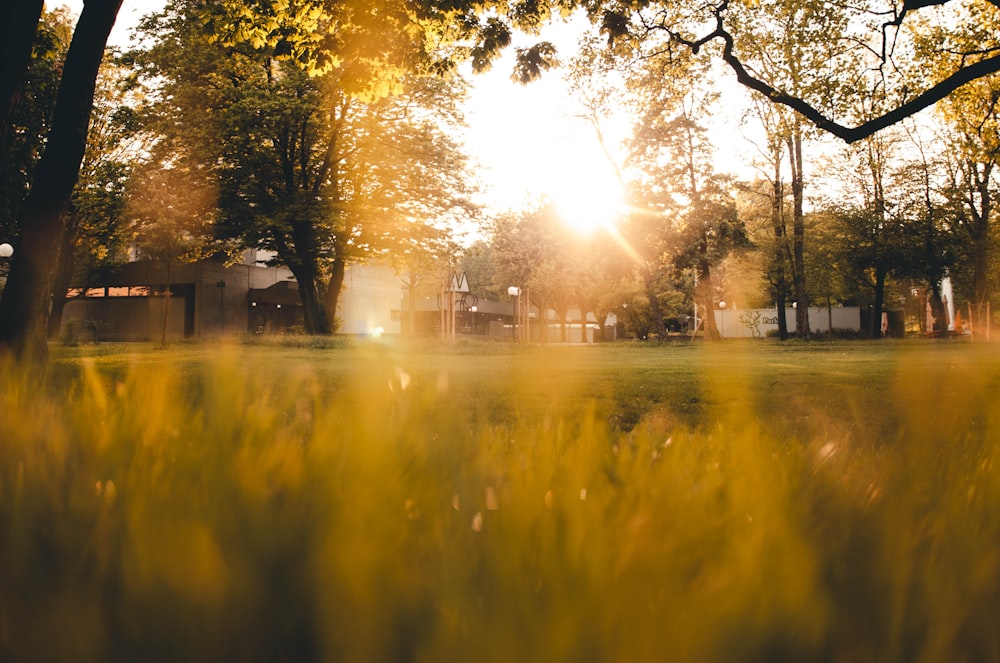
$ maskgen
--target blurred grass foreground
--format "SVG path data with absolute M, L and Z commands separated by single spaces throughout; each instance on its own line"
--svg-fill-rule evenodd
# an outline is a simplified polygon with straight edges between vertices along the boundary
M 3 365 L 0 392 L 0 661 L 413 661 L 536 662 L 589 661 L 1000 661 L 1000 399 L 1000 358 L 994 346 L 963 344 L 776 344 L 764 343 L 648 347 L 408 349 L 377 343 L 328 348 L 184 346 L 165 351 L 122 348 L 60 349 L 42 385 Z

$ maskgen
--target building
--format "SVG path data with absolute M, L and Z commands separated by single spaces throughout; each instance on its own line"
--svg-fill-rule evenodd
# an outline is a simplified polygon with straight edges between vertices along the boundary
M 297 282 L 288 268 L 261 266 L 251 254 L 242 264 L 229 264 L 220 256 L 171 267 L 169 275 L 163 264 L 149 260 L 128 263 L 98 287 L 72 289 L 63 314 L 61 334 L 64 338 L 97 341 L 158 341 L 165 334 L 169 340 L 197 339 L 246 334 L 268 335 L 304 331 L 303 312 Z M 390 266 L 375 264 L 356 264 L 347 268 L 336 314 L 340 333 L 356 335 L 386 335 L 441 336 L 445 321 L 441 303 L 449 294 L 415 298 L 412 316 L 404 282 Z M 579 311 L 570 311 L 565 325 L 552 310 L 546 311 L 547 333 L 542 340 L 539 307 L 531 306 L 527 319 L 515 322 L 513 303 L 482 300 L 469 293 L 461 293 L 456 304 L 455 333 L 513 341 L 521 329 L 532 342 L 580 342 L 584 337 L 590 343 L 613 336 L 613 328 L 602 331 L 591 313 L 581 325 Z
M 163 264 L 151 261 L 139 261 L 126 264 L 100 287 L 72 289 L 62 319 L 62 334 L 95 340 L 118 341 L 140 341 L 159 340 L 165 331 L 168 339 L 202 338 L 245 333 L 268 334 L 296 331 L 302 328 L 303 318 L 297 283 L 288 268 L 263 266 L 249 259 L 242 264 L 229 264 L 219 256 L 187 264 L 171 266 L 169 275 Z M 399 309 L 402 296 L 402 285 L 392 269 L 382 265 L 353 265 L 347 270 L 337 312 L 343 333 L 370 334 L 378 328 L 383 333 L 399 333 Z

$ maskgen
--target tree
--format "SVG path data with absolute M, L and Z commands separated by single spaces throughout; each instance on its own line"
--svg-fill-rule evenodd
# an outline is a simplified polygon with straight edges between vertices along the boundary
M 839 36 L 852 31 L 842 7 L 828 3 L 781 0 L 762 0 L 752 7 L 735 3 L 729 11 L 729 20 L 736 34 L 734 48 L 740 52 L 748 69 L 755 77 L 768 80 L 773 86 L 794 97 L 820 99 L 825 107 L 841 113 L 848 112 L 858 92 L 852 81 L 844 80 L 844 70 L 850 71 L 850 45 Z M 768 135 L 768 151 L 773 168 L 774 205 L 783 205 L 779 215 L 785 217 L 784 209 L 782 173 L 788 172 L 790 235 L 782 227 L 781 243 L 788 243 L 788 274 L 796 307 L 796 334 L 807 339 L 810 333 L 808 310 L 810 303 L 806 278 L 804 201 L 807 182 L 803 147 L 809 136 L 808 127 L 802 116 L 755 93 L 756 111 Z M 779 230 L 778 209 L 774 208 L 775 228 Z M 782 166 L 782 161 L 787 162 L 787 171 Z
M 334 317 L 346 267 L 352 262 L 377 257 L 414 267 L 430 254 L 450 253 L 445 227 L 457 227 L 473 213 L 464 157 L 452 136 L 460 120 L 457 102 L 465 91 L 459 76 L 431 77 L 415 61 L 411 71 L 374 72 L 372 55 L 351 45 L 373 35 L 340 35 L 347 41 L 337 53 L 339 66 L 315 67 L 311 75 L 296 62 L 278 59 L 282 46 L 232 36 L 233 45 L 209 39 L 195 23 L 201 5 L 178 2 L 163 15 L 150 19 L 143 29 L 157 40 L 151 50 L 135 55 L 149 77 L 162 81 L 153 109 L 163 140 L 157 152 L 159 160 L 182 159 L 201 165 L 201 172 L 219 182 L 220 235 L 248 247 L 271 251 L 297 278 L 307 333 L 328 334 L 334 330 Z M 348 20 L 346 29 L 363 29 Z
M 806 266 L 810 287 L 817 299 L 826 305 L 828 328 L 831 338 L 835 333 L 832 310 L 835 302 L 845 304 L 856 300 L 856 293 L 852 291 L 851 284 L 859 282 L 853 271 L 851 248 L 843 242 L 843 238 L 839 233 L 841 229 L 837 219 L 830 214 L 830 210 L 821 210 L 807 215 L 806 220 L 811 239 L 810 248 L 806 255 Z
M 566 240 L 567 229 L 561 222 L 553 205 L 544 201 L 536 208 L 520 212 L 505 214 L 494 220 L 490 240 L 492 250 L 490 255 L 494 269 L 494 287 L 504 294 L 511 285 L 530 292 L 531 298 L 543 312 L 552 308 L 560 318 L 561 341 L 567 341 L 566 326 L 568 310 L 574 302 L 574 287 L 578 276 L 573 272 L 572 256 Z M 542 339 L 546 338 L 547 330 L 543 329 Z
M 52 127 L 44 153 L 37 167 L 31 190 L 22 212 L 20 247 L 13 260 L 9 277 L 0 302 L 0 352 L 5 350 L 24 360 L 45 360 L 48 354 L 46 345 L 49 303 L 55 266 L 65 230 L 63 215 L 77 180 L 85 149 L 87 130 L 96 82 L 106 43 L 122 0 L 87 0 L 78 22 L 68 51 L 53 115 Z
M 949 196 L 960 211 L 956 216 L 957 227 L 967 237 L 965 268 L 955 275 L 968 280 L 967 291 L 974 306 L 973 325 L 985 329 L 987 305 L 994 291 L 995 277 L 990 277 L 994 269 L 996 239 L 994 230 L 995 176 L 1000 157 L 1000 80 L 993 76 L 980 78 L 958 89 L 940 104 L 938 110 L 944 124 L 944 140 L 949 147 L 947 160 Z M 939 74 L 961 64 L 961 53 L 987 41 L 1000 30 L 1000 14 L 985 7 L 973 6 L 957 24 L 948 29 L 925 22 L 915 25 L 917 47 L 926 60 L 936 55 L 934 72 Z
M 481 298 L 499 300 L 502 292 L 506 293 L 506 287 L 502 288 L 498 287 L 497 283 L 499 279 L 494 276 L 495 272 L 494 260 L 492 256 L 494 249 L 493 245 L 485 239 L 480 239 L 463 250 L 459 259 L 459 269 L 466 273 L 471 290 Z
M 787 194 L 783 174 L 786 147 L 790 134 L 784 129 L 787 125 L 787 114 L 781 107 L 769 103 L 758 96 L 753 99 L 753 105 L 748 115 L 757 118 L 764 130 L 766 143 L 762 150 L 766 170 L 762 169 L 765 187 L 753 184 L 744 191 L 761 196 L 768 201 L 769 234 L 762 231 L 771 247 L 767 271 L 772 290 L 778 325 L 779 340 L 785 341 L 789 336 L 786 311 L 786 304 L 791 293 L 791 286 L 788 275 L 794 271 L 792 246 L 788 240 L 788 207 L 786 203 Z
M 787 216 L 786 195 L 781 170 L 783 144 L 782 140 L 774 140 L 774 134 L 767 132 L 768 142 L 766 158 L 770 159 L 769 167 L 774 170 L 766 174 L 767 179 L 761 179 L 741 186 L 741 194 L 738 198 L 739 214 L 747 227 L 748 237 L 757 246 L 770 248 L 763 263 L 763 270 L 769 286 L 769 301 L 775 305 L 779 339 L 783 341 L 789 338 L 786 309 L 790 294 L 790 286 L 787 275 L 791 268 L 791 248 L 787 239 Z
M 483 1 L 353 4 L 305 0 L 300 3 L 273 3 L 268 0 L 244 2 L 220 1 L 198 4 L 197 21 L 224 44 L 249 43 L 253 48 L 271 47 L 274 57 L 297 61 L 309 72 L 326 71 L 342 63 L 337 47 L 343 46 L 362 57 L 349 59 L 356 79 L 369 93 L 389 92 L 394 86 L 378 75 L 382 58 L 391 44 L 392 62 L 407 71 L 418 59 L 430 71 L 441 73 L 453 70 L 459 60 L 471 59 L 476 70 L 484 70 L 510 42 L 511 29 L 535 30 L 550 13 L 546 2 L 531 6 Z M 75 185 L 86 142 L 86 131 L 96 78 L 107 40 L 122 0 L 87 0 L 75 31 L 63 74 L 50 139 L 21 219 L 21 240 L 0 305 L 0 349 L 25 359 L 44 359 L 47 355 L 45 337 L 52 280 L 64 231 L 60 218 Z M 5 138 L 43 4 L 40 0 L 4 4 L 2 67 L 0 71 L 0 99 L 3 115 L 0 136 Z M 533 76 L 553 63 L 551 44 L 517 51 L 520 76 Z M 414 59 L 414 43 L 426 54 L 434 50 L 438 57 Z M 348 24 L 364 28 L 349 39 Z
M 674 270 L 691 270 L 694 285 L 693 302 L 706 312 L 704 319 L 708 338 L 721 338 L 713 315 L 715 296 L 711 270 L 735 247 L 746 242 L 746 234 L 736 214 L 736 205 L 728 191 L 731 183 L 714 172 L 714 147 L 702 122 L 708 115 L 718 95 L 699 84 L 705 73 L 705 64 L 696 61 L 689 54 L 651 53 L 639 71 L 633 72 L 626 83 L 634 96 L 638 117 L 629 146 L 629 167 L 643 174 L 633 185 L 643 206 L 657 217 L 662 235 L 661 245 Z
M 66 211 L 66 229 L 54 281 L 48 336 L 52 339 L 58 334 L 70 284 L 75 278 L 77 286 L 99 281 L 103 275 L 114 270 L 124 261 L 127 236 L 124 212 L 127 191 L 131 175 L 144 156 L 143 136 L 138 133 L 134 108 L 138 104 L 125 80 L 129 74 L 109 56 L 99 74 L 86 152 L 80 170 L 80 179 Z
M 839 244 L 829 262 L 849 266 L 848 273 L 868 302 L 868 325 L 863 331 L 870 338 L 878 337 L 881 318 L 893 279 L 921 283 L 926 288 L 935 323 L 928 331 L 942 331 L 947 323 L 940 288 L 942 278 L 948 274 L 956 255 L 953 208 L 934 184 L 936 163 L 932 156 L 922 151 L 915 135 L 896 130 L 873 136 L 848 149 L 839 170 L 848 175 L 841 179 L 838 202 L 826 208 L 834 210 L 831 233 Z
M 0 235 L 5 241 L 16 242 L 20 232 L 19 223 L 22 208 L 30 189 L 36 166 L 42 155 L 50 129 L 62 71 L 73 28 L 71 16 L 64 7 L 56 11 L 43 13 L 31 48 L 34 54 L 24 74 L 23 87 L 7 120 L 8 133 L 5 137 L 0 162 Z
M 722 0 L 699 5 L 662 0 L 638 3 L 610 2 L 583 3 L 591 20 L 602 27 L 610 47 L 626 54 L 642 49 L 651 50 L 650 42 L 660 43 L 659 50 L 686 48 L 696 55 L 703 51 L 716 54 L 735 74 L 739 83 L 764 95 L 769 101 L 790 107 L 820 129 L 851 143 L 866 138 L 944 99 L 965 84 L 1000 71 L 1000 43 L 995 32 L 984 35 L 984 40 L 952 57 L 942 50 L 930 55 L 932 61 L 942 57 L 954 64 L 934 77 L 899 77 L 898 59 L 914 52 L 911 33 L 907 29 L 916 17 L 938 9 L 932 20 L 946 27 L 968 6 L 960 0 L 873 0 L 854 5 L 818 0 L 814 3 L 797 4 L 803 12 L 821 4 L 840 15 L 842 30 L 830 36 L 849 46 L 833 64 L 861 89 L 885 88 L 893 103 L 874 117 L 858 118 L 846 112 L 837 102 L 824 96 L 790 91 L 764 72 L 757 55 L 741 51 L 741 24 L 731 19 L 745 7 L 755 12 L 767 13 L 768 6 L 746 0 Z M 973 6 L 989 13 L 1000 10 L 1000 0 L 973 0 Z M 808 24 L 795 40 L 802 45 L 808 41 Z
M 673 263 L 676 269 L 691 269 L 695 276 L 694 300 L 703 309 L 706 334 L 712 340 L 722 339 L 714 317 L 717 296 L 714 271 L 733 250 L 747 246 L 748 242 L 742 221 L 738 217 L 736 205 L 729 191 L 731 184 L 726 178 L 714 177 L 703 182 L 691 204 L 679 217 L 679 222 L 674 224 L 675 249 Z
M 599 329 L 594 337 L 599 340 L 603 338 L 605 321 L 610 313 L 621 304 L 617 286 L 631 272 L 631 264 L 622 252 L 613 250 L 608 252 L 606 232 L 617 232 L 613 229 L 609 231 L 602 228 L 590 235 L 576 237 L 570 245 L 575 265 L 573 269 L 575 288 L 575 295 L 581 314 L 581 323 L 582 341 L 586 342 L 587 314 L 593 312 Z
M 162 269 L 163 283 L 155 284 L 154 288 L 163 298 L 161 318 L 161 345 L 166 345 L 167 336 L 172 269 L 177 263 L 194 261 L 216 250 L 212 242 L 214 219 L 217 212 L 216 201 L 218 197 L 211 180 L 201 172 L 188 170 L 184 167 L 161 168 L 157 163 L 150 163 L 134 179 L 128 198 L 127 215 L 129 219 L 132 239 L 138 255 L 156 261 Z
M 788 338 L 785 304 L 790 294 L 796 305 L 795 333 L 801 338 L 808 338 L 810 334 L 808 312 L 809 302 L 805 263 L 805 224 L 804 197 L 805 181 L 803 155 L 803 128 L 800 120 L 777 107 L 765 105 L 758 100 L 756 110 L 766 133 L 770 190 L 767 194 L 771 204 L 772 255 L 770 272 L 773 282 L 780 340 Z M 787 160 L 790 177 L 790 191 L 785 188 L 783 163 Z M 791 218 L 791 238 L 788 229 L 788 218 Z M 791 193 L 790 205 L 786 197 Z
M 16 2 L 6 2 L 0 9 L 0 72 L 0 111 L 3 115 L 0 119 L 0 159 L 6 160 L 10 130 L 14 113 L 18 106 L 26 72 L 30 64 L 35 36 L 44 10 L 44 0 L 20 0 Z

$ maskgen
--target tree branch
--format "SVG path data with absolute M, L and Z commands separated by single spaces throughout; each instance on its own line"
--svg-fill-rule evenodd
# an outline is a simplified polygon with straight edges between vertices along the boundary
M 831 119 L 800 98 L 784 93 L 750 74 L 733 51 L 733 39 L 728 33 L 718 30 L 716 36 L 724 41 L 723 59 L 736 74 L 738 82 L 765 95 L 772 102 L 782 104 L 798 112 L 819 128 L 834 135 L 848 143 L 852 143 L 870 136 L 879 131 L 917 113 L 943 99 L 962 85 L 1000 70 L 1000 56 L 991 57 L 961 68 L 911 100 L 879 116 L 854 127 L 845 126 Z
M 785 93 L 750 73 L 734 51 L 734 40 L 723 24 L 723 16 L 730 0 L 723 0 L 713 11 L 716 18 L 716 27 L 712 32 L 696 40 L 685 38 L 675 31 L 667 30 L 673 40 L 690 48 L 696 55 L 704 45 L 717 39 L 723 42 L 723 60 L 735 73 L 740 84 L 763 94 L 770 102 L 785 105 L 800 114 L 820 129 L 832 134 L 850 144 L 868 137 L 883 129 L 911 116 L 943 99 L 960 87 L 974 80 L 1000 71 L 1000 55 L 986 58 L 960 68 L 919 95 L 881 115 L 854 127 L 846 126 L 835 121 L 801 98 Z M 946 4 L 952 0 L 906 0 L 901 10 L 894 20 L 883 24 L 883 29 L 890 26 L 899 26 L 907 13 L 922 8 Z M 1000 0 L 985 0 L 995 6 L 1000 7 Z

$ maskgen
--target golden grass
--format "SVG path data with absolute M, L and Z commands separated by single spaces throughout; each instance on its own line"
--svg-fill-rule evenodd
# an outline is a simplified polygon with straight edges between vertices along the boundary
M 1000 500 L 997 381 L 1000 368 L 991 348 L 975 346 L 789 346 L 727 344 L 718 348 L 599 348 L 449 353 L 432 347 L 409 353 L 385 344 L 331 349 L 210 347 L 57 359 L 46 385 L 36 385 L 5 365 L 0 397 L 0 659 L 71 661 L 1000 661 Z

